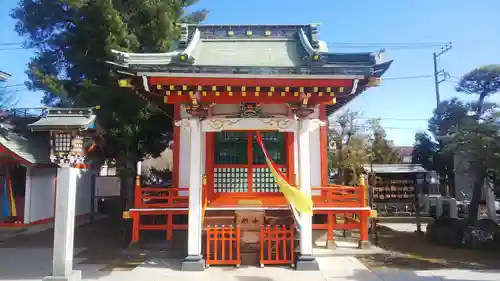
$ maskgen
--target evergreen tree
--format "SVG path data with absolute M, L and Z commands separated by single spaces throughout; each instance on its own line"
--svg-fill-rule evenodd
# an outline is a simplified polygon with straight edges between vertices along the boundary
M 37 50 L 28 67 L 29 85 L 31 89 L 44 91 L 43 104 L 50 106 L 85 107 L 100 105 L 101 109 L 98 113 L 99 121 L 106 131 L 106 157 L 116 159 L 118 164 L 129 164 L 142 158 L 147 155 L 157 156 L 166 148 L 171 137 L 173 108 L 166 106 L 163 111 L 155 111 L 131 90 L 117 87 L 117 75 L 106 65 L 106 61 L 112 60 L 111 49 L 132 52 L 165 52 L 171 49 L 179 35 L 177 24 L 181 22 L 196 23 L 204 19 L 207 14 L 205 10 L 185 14 L 185 9 L 195 3 L 195 0 L 106 0 L 100 1 L 78 0 L 20 0 L 18 5 L 10 15 L 17 21 L 16 31 L 27 39 L 25 44 Z

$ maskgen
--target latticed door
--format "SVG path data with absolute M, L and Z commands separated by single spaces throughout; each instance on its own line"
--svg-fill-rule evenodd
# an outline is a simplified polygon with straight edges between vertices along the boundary
M 228 132 L 217 132 L 214 136 L 214 192 L 219 193 L 237 192 L 242 193 L 265 192 L 278 192 L 279 189 L 266 163 L 264 155 L 256 140 L 255 132 Z M 270 156 L 282 171 L 286 173 L 285 165 L 286 161 L 285 136 L 284 133 L 276 132 L 263 132 L 263 139 Z

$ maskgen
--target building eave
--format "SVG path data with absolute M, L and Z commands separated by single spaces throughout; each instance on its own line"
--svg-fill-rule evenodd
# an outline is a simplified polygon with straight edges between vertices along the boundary
M 4 153 L 9 156 L 13 158 L 15 161 L 24 166 L 31 167 L 38 163 L 34 163 L 21 156 L 14 152 L 3 144 L 1 142 L 0 144 L 0 153 Z

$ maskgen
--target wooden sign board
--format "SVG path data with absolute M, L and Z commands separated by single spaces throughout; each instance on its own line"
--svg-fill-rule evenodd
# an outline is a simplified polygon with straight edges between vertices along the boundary
M 240 229 L 245 230 L 256 230 L 260 229 L 260 226 L 264 224 L 265 220 L 265 212 L 263 211 L 237 211 L 235 212 L 236 218 L 236 222 L 239 226 L 240 224 Z

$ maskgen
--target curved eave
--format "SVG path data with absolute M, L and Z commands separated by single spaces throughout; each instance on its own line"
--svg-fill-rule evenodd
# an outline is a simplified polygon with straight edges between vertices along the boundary
M 133 53 L 123 52 L 115 50 L 112 50 L 112 53 L 115 54 L 115 59 L 113 62 L 114 64 L 121 65 L 127 67 L 130 65 L 134 65 L 138 64 L 142 65 L 157 64 L 168 64 L 175 58 L 181 55 L 182 51 L 176 51 L 164 53 Z
M 390 66 L 393 62 L 393 60 L 389 60 L 391 61 L 386 61 L 386 62 L 375 65 L 373 71 L 373 77 L 375 77 L 379 78 L 388 70 Z
M 311 66 L 329 66 L 327 67 L 336 66 L 375 66 L 382 63 L 380 58 L 384 52 L 382 50 L 376 53 L 371 52 L 357 53 L 345 53 L 323 52 L 314 48 L 310 40 L 305 31 L 301 28 L 297 34 L 302 49 L 306 55 L 303 60 L 308 61 Z
M 4 145 L 0 143 L 0 154 L 5 154 L 11 157 L 18 163 L 21 165 L 28 167 L 32 167 L 35 163 L 32 162 L 17 154 L 10 149 Z

